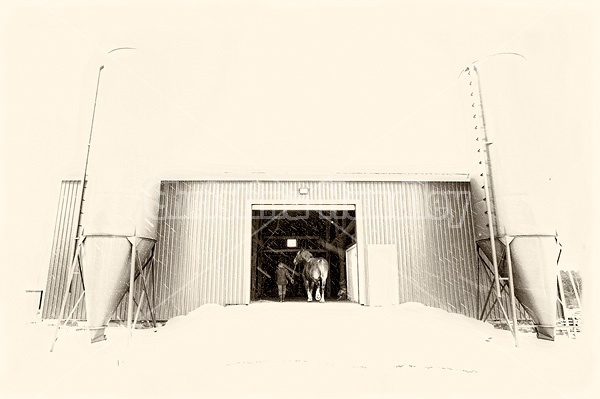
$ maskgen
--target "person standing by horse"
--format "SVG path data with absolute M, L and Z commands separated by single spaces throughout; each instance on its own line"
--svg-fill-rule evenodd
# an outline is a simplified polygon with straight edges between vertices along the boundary
M 282 262 L 280 262 L 277 267 L 276 274 L 276 281 L 278 286 L 278 290 L 280 302 L 284 301 L 286 293 L 286 288 L 288 280 L 293 284 L 293 279 L 291 275 Z

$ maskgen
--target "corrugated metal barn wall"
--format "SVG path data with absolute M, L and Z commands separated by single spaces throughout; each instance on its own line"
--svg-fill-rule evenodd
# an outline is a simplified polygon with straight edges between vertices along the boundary
M 51 319 L 58 318 L 61 304 L 68 279 L 68 271 L 72 262 L 76 245 L 77 223 L 77 218 L 79 210 L 79 194 L 80 180 L 66 180 L 61 183 L 50 261 L 47 283 L 44 295 L 44 303 L 42 313 L 42 319 Z M 81 278 L 77 267 L 75 277 L 70 287 L 70 293 L 67 300 L 66 313 L 72 309 L 82 291 Z M 80 305 L 73 318 L 81 318 L 85 315 L 80 311 L 84 308 Z
M 246 304 L 245 290 L 250 278 L 244 264 L 244 249 L 247 202 L 253 200 L 264 203 L 288 201 L 293 204 L 299 202 L 298 187 L 309 187 L 311 201 L 326 200 L 343 204 L 358 200 L 362 205 L 363 230 L 365 237 L 357 239 L 364 244 L 396 244 L 398 249 L 399 285 L 399 303 L 414 301 L 477 318 L 490 282 L 479 276 L 471 216 L 469 183 L 459 182 L 341 182 L 297 181 L 171 181 L 162 183 L 159 234 L 157 248 L 157 318 L 165 319 L 184 314 L 206 303 L 231 304 Z M 501 316 L 494 311 L 492 318 Z M 478 292 L 478 283 L 483 285 Z
M 298 202 L 298 186 L 310 187 L 310 200 L 324 199 L 347 204 L 348 199 L 361 201 L 363 225 L 361 244 L 396 244 L 398 248 L 399 302 L 415 301 L 473 317 L 478 317 L 491 283 L 481 266 L 478 270 L 473 233 L 468 182 L 295 182 L 197 181 L 193 182 L 163 182 L 161 186 L 161 206 L 155 268 L 144 271 L 150 287 L 151 297 L 155 297 L 157 318 L 163 320 L 186 313 L 206 303 L 235 304 L 244 302 L 244 284 L 249 284 L 250 276 L 244 276 L 244 229 L 245 207 L 248 200 Z M 79 181 L 62 181 L 42 317 L 46 319 L 57 319 L 75 246 Z M 66 310 L 70 310 L 82 291 L 81 279 L 77 277 L 71 287 Z M 126 319 L 126 296 L 115 314 L 115 319 Z M 150 315 L 144 301 L 140 316 L 140 320 L 148 320 Z M 86 319 L 83 303 L 74 315 L 75 319 Z M 501 312 L 496 308 L 489 318 L 501 319 Z M 529 318 L 519 304 L 520 318 Z M 136 283 L 137 298 L 140 285 Z M 508 300 L 503 300 L 508 310 Z

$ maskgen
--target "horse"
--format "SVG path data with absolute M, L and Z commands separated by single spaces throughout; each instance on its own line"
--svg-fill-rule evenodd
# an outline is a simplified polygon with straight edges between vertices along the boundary
M 329 271 L 329 263 L 323 258 L 316 258 L 308 251 L 302 248 L 297 254 L 293 262 L 295 266 L 303 263 L 303 268 L 302 275 L 309 302 L 312 302 L 312 293 L 315 283 L 317 288 L 316 292 L 315 299 L 321 302 L 325 302 L 325 285 Z

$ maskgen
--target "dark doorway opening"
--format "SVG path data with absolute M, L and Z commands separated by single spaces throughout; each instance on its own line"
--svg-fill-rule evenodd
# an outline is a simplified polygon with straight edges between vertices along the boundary
M 325 258 L 330 263 L 330 271 L 325 290 L 326 301 L 345 300 L 347 295 L 346 249 L 356 244 L 356 212 L 353 207 L 348 206 L 343 209 L 332 210 L 328 209 L 324 210 L 312 209 L 308 210 L 286 209 L 267 209 L 267 206 L 252 210 L 252 251 L 251 284 L 251 300 L 278 300 L 278 295 L 275 272 L 277 265 L 281 262 L 287 266 L 288 270 L 294 277 L 294 283 L 287 285 L 286 301 L 306 301 L 307 298 L 301 275 L 301 265 L 294 268 L 293 259 L 301 248 L 311 252 L 313 256 Z

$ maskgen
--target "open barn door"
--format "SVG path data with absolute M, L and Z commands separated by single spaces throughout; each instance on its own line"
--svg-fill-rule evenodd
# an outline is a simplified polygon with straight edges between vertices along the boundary
M 347 289 L 348 300 L 352 302 L 359 302 L 358 272 L 358 260 L 357 245 L 355 244 L 346 249 L 346 263 L 346 267 Z
M 295 267 L 293 260 L 300 249 L 308 250 L 313 256 L 324 258 L 329 264 L 330 268 L 325 288 L 326 300 L 345 300 L 347 295 L 347 282 L 346 249 L 357 243 L 356 208 L 355 204 L 252 204 L 252 231 L 250 301 L 269 300 L 278 300 L 278 288 L 275 277 L 275 271 L 279 264 L 283 264 L 294 277 L 293 282 L 286 286 L 286 301 L 306 301 L 306 293 L 300 268 Z M 358 274 L 357 256 L 355 248 L 353 264 L 354 274 Z M 353 282 L 358 289 L 358 277 L 353 277 Z M 354 302 L 358 302 L 358 292 L 354 298 Z

